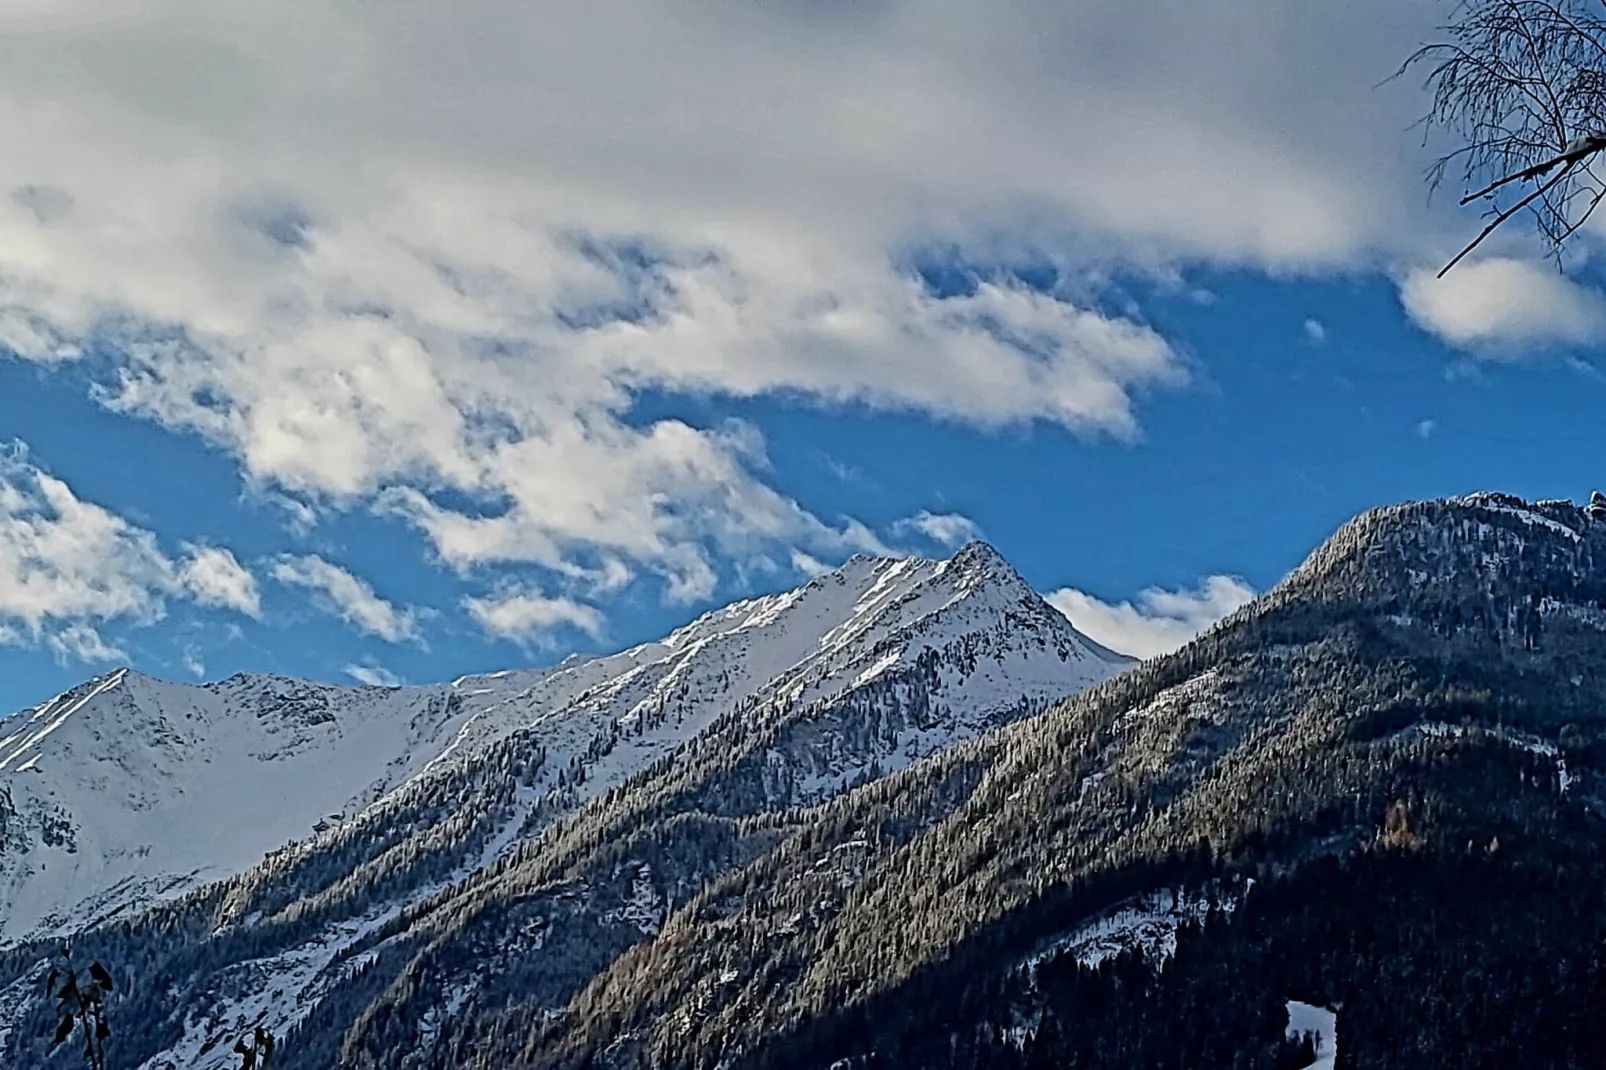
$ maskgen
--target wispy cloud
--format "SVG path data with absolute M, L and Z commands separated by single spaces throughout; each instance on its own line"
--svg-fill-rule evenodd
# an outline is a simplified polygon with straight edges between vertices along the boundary
M 913 516 L 898 521 L 894 526 L 894 531 L 900 535 L 917 534 L 942 546 L 952 548 L 982 537 L 981 529 L 973 520 L 958 513 L 937 514 L 926 510 L 922 510 Z
M 1255 597 L 1254 590 L 1237 577 L 1218 575 L 1207 578 L 1195 588 L 1170 591 L 1158 588 L 1146 589 L 1133 601 L 1109 603 L 1074 588 L 1062 588 L 1048 595 L 1046 600 L 1068 618 L 1076 628 L 1100 644 L 1144 659 L 1173 651 Z
M 489 635 L 522 643 L 538 643 L 550 640 L 555 632 L 565 627 L 574 629 L 594 638 L 603 635 L 605 620 L 600 610 L 566 597 L 550 597 L 529 588 L 511 587 L 493 595 L 465 599 L 463 608 Z
M 179 579 L 197 603 L 228 609 L 255 618 L 261 616 L 260 593 L 255 576 L 241 564 L 229 550 L 219 547 L 189 544 L 184 547 L 186 556 L 179 568 Z
M 800 551 L 794 551 L 790 558 L 792 566 L 795 570 L 811 579 L 831 572 L 833 567 L 808 554 Z
M 362 633 L 391 643 L 421 642 L 418 611 L 411 607 L 399 607 L 379 596 L 367 582 L 347 570 L 316 555 L 282 558 L 272 566 L 271 575 L 277 582 L 313 591 L 315 603 Z
M 124 649 L 106 641 L 94 626 L 78 620 L 48 635 L 46 642 L 60 663 L 75 662 L 89 663 L 124 662 L 129 658 Z
M 391 671 L 372 661 L 347 664 L 343 671 L 353 679 L 366 686 L 392 688 L 402 686 L 403 680 Z
M 870 483 L 863 469 L 842 461 L 822 451 L 814 451 L 812 455 L 814 460 L 837 481 L 849 485 Z

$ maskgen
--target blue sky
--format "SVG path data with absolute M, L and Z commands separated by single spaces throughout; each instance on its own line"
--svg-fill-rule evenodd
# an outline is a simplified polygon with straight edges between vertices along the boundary
M 0 14 L 0 135 L 40 150 L 0 169 L 0 541 L 0 710 L 27 706 L 118 662 L 181 680 L 263 669 L 333 680 L 429 680 L 642 642 L 735 597 L 789 587 L 856 551 L 941 554 L 978 532 L 1097 639 L 1144 654 L 1166 649 L 1277 580 L 1347 517 L 1376 504 L 1485 489 L 1582 499 L 1601 479 L 1606 308 L 1584 255 L 1558 276 L 1516 230 L 1439 283 L 1432 271 L 1478 221 L 1424 195 L 1411 87 L 1372 88 L 1431 27 L 1435 4 L 1374 0 L 1320 12 L 1255 0 L 1184 7 L 1031 3 L 984 21 L 966 5 L 893 3 L 863 9 L 560 3 L 535 16 L 502 2 L 400 13 L 334 8 L 310 22 L 259 13 L 206 17 L 188 0 L 137 13 L 109 0 L 73 0 Z

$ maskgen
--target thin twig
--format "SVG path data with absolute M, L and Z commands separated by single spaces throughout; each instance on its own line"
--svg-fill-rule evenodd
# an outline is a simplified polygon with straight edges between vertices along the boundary
M 1439 272 L 1437 277 L 1441 278 L 1480 244 L 1501 224 L 1541 196 L 1569 173 L 1578 161 L 1573 160 L 1561 171 L 1512 207 L 1496 216 L 1472 242 L 1464 248 Z

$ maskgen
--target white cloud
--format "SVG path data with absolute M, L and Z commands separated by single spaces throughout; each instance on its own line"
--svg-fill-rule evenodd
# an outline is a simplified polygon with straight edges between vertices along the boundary
M 95 627 L 81 621 L 71 623 L 47 636 L 46 642 L 61 663 L 76 661 L 87 663 L 126 662 L 129 656 L 123 649 L 104 640 Z
M 584 582 L 592 597 L 606 596 L 622 590 L 630 584 L 635 577 L 632 569 L 617 557 L 608 557 L 603 559 L 601 566 L 591 570 L 582 570 L 579 577 Z
M 171 344 L 135 346 L 110 404 L 210 436 L 237 451 L 252 478 L 339 503 L 372 497 L 425 532 L 444 561 L 461 568 L 498 561 L 526 561 L 569 572 L 589 553 L 644 565 L 668 579 L 671 598 L 706 598 L 716 580 L 708 550 L 742 556 L 775 542 L 830 551 L 853 544 L 853 531 L 828 526 L 763 482 L 763 443 L 753 428 L 734 424 L 699 429 L 671 419 L 640 427 L 625 423 L 629 386 L 741 394 L 798 391 L 824 398 L 919 409 L 991 424 L 1035 417 L 1128 436 L 1136 429 L 1128 390 L 1145 384 L 1181 381 L 1182 373 L 1166 342 L 1151 330 L 1015 287 L 984 285 L 972 296 L 937 300 L 906 279 L 881 286 L 898 315 L 833 305 L 791 322 L 771 321 L 799 297 L 771 292 L 715 262 L 664 270 L 671 278 L 648 327 L 618 324 L 579 333 L 547 319 L 524 327 L 518 353 L 470 353 L 467 341 L 426 323 L 341 318 L 243 360 Z M 488 512 L 444 506 L 427 491 L 449 488 L 490 503 Z M 758 334 L 740 321 L 749 317 L 765 322 Z M 852 292 L 874 295 L 875 279 Z
M 853 536 L 775 491 L 752 434 L 637 418 L 636 398 L 651 388 L 723 396 L 775 395 L 912 412 L 987 428 L 1043 420 L 1089 435 L 1136 436 L 1141 395 L 1187 381 L 1183 360 L 1146 324 L 1102 311 L 1095 279 L 1117 266 L 1210 262 L 1298 269 L 1362 262 L 1377 243 L 1402 241 L 1420 217 L 1417 172 L 1379 132 L 1401 130 L 1417 102 L 1374 83 L 1432 18 L 1428 4 L 1365 0 L 1343 5 L 1236 4 L 1162 10 L 1117 0 L 1029 0 L 1001 12 L 946 0 L 925 4 L 668 6 L 640 0 L 562 0 L 540 5 L 306 5 L 77 0 L 0 11 L 0 137 L 31 149 L 0 161 L 0 333 L 6 345 L 32 359 L 58 361 L 97 330 L 129 342 L 103 398 L 113 408 L 197 432 L 235 455 L 253 486 L 318 511 L 383 505 L 417 525 L 455 568 L 512 559 L 572 573 L 607 559 L 663 577 L 673 598 L 712 591 L 720 558 L 833 554 Z M 932 248 L 981 265 L 1045 260 L 1063 267 L 1061 286 L 1042 294 L 988 271 L 973 292 L 936 297 L 908 266 Z M 1324 92 L 1287 92 L 1295 71 Z
M 204 678 L 206 674 L 206 665 L 201 651 L 194 645 L 185 646 L 181 659 L 184 668 L 192 675 L 199 679 Z
M 822 451 L 814 451 L 813 458 L 822 468 L 843 484 L 869 484 L 870 482 L 864 471 L 856 466 L 842 461 Z
M 315 601 L 327 611 L 339 617 L 362 633 L 393 643 L 421 641 L 417 609 L 399 607 L 377 595 L 368 583 L 345 569 L 315 555 L 282 558 L 273 565 L 271 575 L 277 582 L 315 591 Z
M 36 638 L 48 624 L 70 621 L 104 621 L 121 618 L 150 623 L 164 613 L 163 595 L 174 587 L 173 567 L 153 536 L 96 504 L 80 500 L 66 483 L 30 464 L 22 447 L 0 448 L 0 620 L 8 620 Z
M 1314 318 L 1307 318 L 1303 324 L 1303 331 L 1307 339 L 1313 343 L 1320 344 L 1326 340 L 1327 334 L 1325 326 L 1318 320 Z
M 179 570 L 179 579 L 197 603 L 228 609 L 253 618 L 260 617 L 260 593 L 255 576 L 241 564 L 229 550 L 220 547 L 189 544 L 184 547 L 187 555 Z
M 61 660 L 102 661 L 127 660 L 123 650 L 103 637 L 98 628 L 112 622 L 147 626 L 165 617 L 168 599 L 177 598 L 244 611 L 251 607 L 243 595 L 255 585 L 246 586 L 230 567 L 250 579 L 227 549 L 187 545 L 185 560 L 176 562 L 163 551 L 156 536 L 97 504 L 80 499 L 68 484 L 32 463 L 24 445 L 0 445 L 0 645 L 47 645 Z
M 792 566 L 796 571 L 812 579 L 832 571 L 832 567 L 817 558 L 801 551 L 794 551 L 790 558 Z
M 265 503 L 285 513 L 285 527 L 295 534 L 302 536 L 309 534 L 318 522 L 318 511 L 305 502 L 285 494 L 269 491 L 262 491 L 260 487 L 251 489 L 259 491 L 258 497 Z
M 1427 418 L 1419 421 L 1415 427 L 1415 432 L 1419 438 L 1426 439 L 1432 436 L 1437 428 L 1437 421 L 1431 418 Z
M 1215 575 L 1204 580 L 1196 589 L 1168 591 L 1154 587 L 1141 592 L 1135 602 L 1108 603 L 1075 588 L 1062 588 L 1047 596 L 1047 601 L 1073 622 L 1075 627 L 1094 640 L 1117 651 L 1147 658 L 1174 651 L 1227 615 L 1254 599 L 1255 591 L 1235 576 Z
M 602 635 L 605 624 L 604 616 L 595 608 L 566 597 L 548 597 L 534 590 L 512 587 L 489 597 L 465 599 L 463 605 L 472 618 L 490 635 L 523 643 L 546 640 L 558 628 L 571 627 L 597 639 Z
M 1539 345 L 1558 343 L 1585 344 L 1606 338 L 1606 297 L 1561 275 L 1552 265 L 1504 258 L 1492 258 L 1459 265 L 1440 280 L 1429 270 L 1413 271 L 1401 283 L 1401 298 L 1407 312 L 1415 322 L 1448 343 L 1482 356 L 1510 356 Z
M 343 670 L 351 677 L 365 686 L 393 688 L 402 686 L 403 681 L 393 672 L 373 662 L 349 663 Z
M 981 537 L 981 528 L 969 518 L 957 513 L 935 514 L 923 509 L 915 515 L 897 522 L 894 529 L 901 533 L 915 532 L 936 543 L 949 547 L 956 547 Z

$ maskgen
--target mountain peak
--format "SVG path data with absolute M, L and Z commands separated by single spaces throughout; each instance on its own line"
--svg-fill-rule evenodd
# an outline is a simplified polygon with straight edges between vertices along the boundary
M 945 561 L 862 555 L 794 590 L 739 601 L 701 616 L 662 639 L 609 655 L 570 658 L 554 668 L 482 674 L 443 684 L 380 691 L 252 673 L 201 686 L 136 678 L 120 688 L 126 669 L 91 682 L 37 710 L 33 729 L 0 746 L 0 781 L 13 793 L 16 837 L 27 836 L 32 849 L 0 855 L 0 922 L 11 932 L 48 931 L 55 920 L 171 894 L 238 872 L 275 847 L 326 831 L 398 791 L 432 790 L 435 776 L 484 777 L 493 796 L 505 789 L 506 770 L 482 757 L 523 747 L 531 778 L 520 804 L 557 810 L 580 805 L 710 731 L 734 710 L 761 710 L 768 727 L 825 716 L 851 719 L 873 709 L 889 719 L 871 732 L 836 724 L 799 729 L 792 802 L 818 801 L 1044 704 L 1070 696 L 1128 666 L 1086 640 L 1028 586 L 991 545 L 973 541 Z M 256 769 L 276 785 L 271 808 L 237 786 Z M 495 854 L 517 835 L 527 813 L 509 821 Z
M 1016 575 L 1014 568 L 996 548 L 984 540 L 974 539 L 962 544 L 947 560 L 916 555 L 879 555 L 866 552 L 856 552 L 843 561 L 841 565 L 824 575 L 842 574 L 849 575 L 866 568 L 878 569 L 896 565 L 901 562 L 912 561 L 961 570 L 1007 570 L 1007 574 Z
M 1490 883 L 1489 918 L 1508 906 L 1507 887 L 1540 887 L 1534 860 L 1594 839 L 1584 808 L 1599 796 L 1602 684 L 1587 673 L 1600 642 L 1606 531 L 1577 504 L 1486 493 L 1375 509 L 1348 522 L 1281 588 L 1184 653 L 1154 662 L 1068 706 L 1054 703 L 1128 667 L 1076 633 L 987 542 L 968 542 L 944 561 L 860 556 L 794 590 L 745 600 L 704 615 L 665 640 L 535 673 L 494 673 L 406 693 L 331 691 L 338 732 L 288 706 L 266 717 L 256 690 L 130 686 L 155 715 L 137 748 L 123 731 L 80 735 L 81 747 L 24 752 L 5 780 L 7 852 L 0 856 L 0 918 L 11 934 L 52 932 L 207 878 L 240 877 L 115 934 L 139 1021 L 163 1021 L 174 982 L 192 995 L 162 1030 L 139 1030 L 128 1064 L 221 1070 L 228 1056 L 215 1040 L 243 1020 L 302 1032 L 302 1051 L 351 1051 L 377 1066 L 419 1059 L 441 1065 L 472 1045 L 486 1058 L 569 1066 L 602 1051 L 607 1066 L 714 1062 L 737 1049 L 754 1065 L 844 1065 L 875 1049 L 915 1051 L 905 1009 L 932 1040 L 908 1065 L 979 1065 L 979 1044 L 1127 980 L 1090 968 L 1125 951 L 1171 964 L 1131 997 L 1134 1015 L 1217 991 L 1223 964 L 1283 962 L 1262 932 L 1355 933 L 1299 977 L 1282 970 L 1246 997 L 1274 1015 L 1292 984 L 1320 979 L 1330 1000 L 1368 991 L 1382 956 L 1404 953 L 1368 905 L 1438 865 L 1449 867 L 1405 901 L 1431 921 L 1450 890 L 1516 861 L 1520 884 Z M 1241 937 L 1221 917 L 1255 884 L 1274 921 Z M 767 1011 L 776 977 L 826 978 L 781 1012 Z M 6 1065 L 45 1065 L 31 1031 L 11 1030 Z M 13 954 L 12 1006 L 33 1005 L 38 971 Z M 1428 925 L 1430 964 L 1473 961 L 1436 955 L 1444 933 Z M 260 768 L 268 792 L 239 791 L 243 773 Z M 1246 1017 L 1244 1044 L 1261 1042 L 1260 1011 Z M 258 867 L 259 852 L 295 836 L 295 846 Z M 1097 1015 L 1034 1036 L 1074 1036 Z M 263 819 L 293 808 L 295 820 L 264 832 Z M 840 1028 L 844 1006 L 875 1034 Z M 963 1011 L 967 1041 L 959 1050 L 950 1024 Z M 1449 805 L 1405 810 L 1411 800 L 1435 795 Z M 516 1022 L 550 1022 L 534 1042 Z M 21 1019 L 0 990 L 0 1022 Z M 784 832 L 732 839 L 741 826 Z M 1022 1065 L 1022 1047 L 992 1065 Z
M 972 564 L 982 566 L 1008 565 L 1007 561 L 1001 553 L 988 542 L 978 539 L 974 539 L 961 546 L 951 559 L 957 564 Z
M 1514 605 L 1592 584 L 1593 561 L 1606 555 L 1606 526 L 1596 523 L 1586 509 L 1569 500 L 1528 501 L 1516 496 L 1495 492 L 1480 492 L 1456 497 L 1404 503 L 1368 510 L 1342 526 L 1279 585 L 1271 602 L 1311 601 L 1372 611 L 1381 607 L 1411 605 L 1418 612 L 1453 613 L 1453 606 L 1480 619 L 1488 612 L 1491 598 Z
M 1013 597 L 1035 599 L 1040 597 L 1007 559 L 994 547 L 985 541 L 974 540 L 965 544 L 946 562 L 938 567 L 966 578 L 968 585 L 974 588 L 993 587 Z

